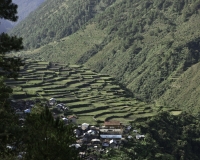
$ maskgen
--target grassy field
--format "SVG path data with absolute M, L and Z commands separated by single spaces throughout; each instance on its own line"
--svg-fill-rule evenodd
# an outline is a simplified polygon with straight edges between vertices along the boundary
M 138 117 L 150 117 L 156 114 L 158 110 L 157 107 L 151 106 L 143 102 L 141 102 L 132 97 L 128 96 L 125 91 L 121 89 L 119 85 L 115 83 L 113 78 L 103 74 L 98 74 L 87 69 L 86 67 L 77 65 L 65 65 L 56 63 L 52 63 L 40 61 L 30 61 L 29 59 L 25 59 L 25 65 L 19 74 L 19 77 L 17 81 L 12 80 L 8 80 L 8 84 L 12 87 L 14 92 L 11 98 L 18 99 L 35 99 L 33 98 L 46 99 L 55 98 L 58 103 L 65 103 L 70 110 L 66 115 L 74 114 L 78 116 L 78 123 L 82 123 L 84 122 L 92 124 L 102 123 L 105 119 L 112 119 L 119 120 L 126 124 L 132 121 Z M 64 113 L 58 111 L 56 114 L 63 115 Z M 51 69 L 56 67 L 57 69 L 54 71 Z M 51 108 L 55 112 L 57 108 Z M 172 113 L 174 114 L 178 114 L 178 111 Z M 69 74 L 65 74 L 67 69 Z

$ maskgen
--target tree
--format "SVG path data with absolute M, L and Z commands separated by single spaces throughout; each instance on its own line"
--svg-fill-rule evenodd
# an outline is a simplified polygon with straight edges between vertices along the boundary
M 18 75 L 17 73 L 19 70 L 20 66 L 24 65 L 23 64 L 20 58 L 7 57 L 6 54 L 7 54 L 12 51 L 18 51 L 23 48 L 22 42 L 22 38 L 17 38 L 16 36 L 12 36 L 12 37 L 5 33 L 2 33 L 0 36 L 0 82 L 1 80 L 0 85 L 2 89 L 0 91 L 0 107 L 6 106 L 6 100 L 8 99 L 9 95 L 12 91 L 10 87 L 6 86 L 3 82 L 4 82 L 6 78 L 14 78 L 16 79 Z M 17 12 L 17 5 L 13 4 L 12 1 L 13 0 L 0 0 L 0 18 L 7 19 L 13 21 L 15 21 L 19 18 L 16 16 Z
M 77 151 L 74 147 L 68 147 L 71 145 L 77 142 L 76 141 L 75 135 L 73 132 L 75 128 L 75 126 L 71 125 L 65 125 L 62 120 L 56 119 L 55 121 L 51 113 L 48 108 L 45 108 L 42 112 L 41 114 L 32 114 L 27 116 L 25 124 L 24 136 L 23 142 L 25 146 L 24 147 L 24 151 L 26 152 L 25 157 L 25 159 L 30 160 L 62 160 L 66 159 L 73 160 L 79 159 L 76 157 L 78 156 Z
M 5 55 L 12 51 L 17 51 L 23 48 L 22 43 L 22 38 L 18 38 L 15 36 L 10 37 L 8 34 L 4 33 L 3 32 L 0 36 L 0 118 L 1 116 L 0 123 L 0 158 L 2 159 L 6 159 L 7 155 L 11 152 L 7 150 L 5 146 L 8 144 L 14 143 L 15 135 L 18 131 L 19 127 L 17 124 L 18 123 L 17 118 L 9 104 L 8 99 L 11 93 L 12 93 L 12 89 L 8 86 L 5 83 L 6 78 L 14 78 L 16 79 L 18 74 L 16 73 L 18 72 L 21 65 L 23 65 L 22 61 L 18 58 L 10 58 Z M 12 21 L 16 21 L 18 17 L 16 16 L 17 12 L 17 5 L 13 4 L 11 0 L 0 0 L 0 18 L 3 19 L 11 20 Z

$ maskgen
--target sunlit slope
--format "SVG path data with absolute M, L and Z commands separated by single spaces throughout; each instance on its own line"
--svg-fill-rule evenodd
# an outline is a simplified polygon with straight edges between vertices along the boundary
M 96 46 L 102 43 L 103 40 L 106 36 L 106 32 L 97 28 L 95 24 L 91 24 L 87 25 L 85 30 L 81 30 L 72 35 L 69 36 L 58 41 L 53 42 L 49 44 L 35 50 L 29 51 L 21 52 L 18 54 L 24 57 L 35 59 L 45 60 L 57 62 L 74 64 L 76 63 L 80 60 L 84 53 L 87 53 L 88 50 L 91 50 Z M 87 56 L 88 59 L 91 56 Z
M 190 68 L 179 77 L 176 82 L 172 83 L 169 90 L 160 98 L 159 103 L 173 107 L 180 108 L 186 111 L 188 111 L 192 113 L 198 113 L 200 110 L 200 72 L 199 74 L 200 67 L 200 63 L 196 64 Z
M 107 75 L 103 74 L 98 74 L 90 70 L 84 66 L 78 65 L 73 65 L 41 61 L 35 61 L 26 60 L 24 68 L 22 67 L 17 81 L 11 80 L 7 80 L 7 84 L 13 88 L 13 93 L 12 98 L 17 100 L 24 99 L 36 99 L 47 100 L 53 97 L 57 100 L 58 103 L 64 103 L 70 110 L 65 113 L 67 115 L 75 114 L 79 117 L 78 122 L 81 123 L 86 122 L 92 124 L 100 123 L 107 119 L 117 119 L 126 124 L 130 121 L 134 121 L 138 118 L 142 118 L 154 116 L 156 114 L 161 110 L 168 110 L 174 112 L 173 108 L 163 108 L 158 106 L 147 104 L 136 99 L 132 97 L 126 89 L 122 89 L 115 80 L 111 77 Z M 55 107 L 50 109 L 57 114 L 62 115 L 64 113 L 58 110 Z

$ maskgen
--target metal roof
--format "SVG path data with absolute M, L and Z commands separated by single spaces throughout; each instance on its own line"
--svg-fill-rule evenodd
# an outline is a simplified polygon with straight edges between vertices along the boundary
M 122 135 L 100 135 L 101 138 L 114 139 L 121 139 L 122 137 Z

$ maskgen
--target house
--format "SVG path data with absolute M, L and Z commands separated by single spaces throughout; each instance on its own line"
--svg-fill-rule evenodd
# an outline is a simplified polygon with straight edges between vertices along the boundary
M 87 133 L 91 135 L 96 135 L 96 131 L 94 130 L 88 130 Z
M 79 144 L 73 144 L 68 146 L 71 147 L 73 146 L 77 149 L 81 147 L 81 145 Z
M 130 131 L 132 127 L 131 126 L 129 126 L 127 127 L 125 128 Z
M 64 117 L 63 119 L 62 117 L 63 122 L 66 124 L 68 124 L 68 119 Z
M 82 130 L 84 130 L 88 129 L 89 125 L 88 123 L 83 123 L 81 126 Z
M 70 122 L 75 124 L 77 119 L 77 117 L 73 115 L 72 116 L 68 116 L 69 123 Z
M 122 139 L 122 135 L 102 135 L 101 133 L 100 138 L 102 141 L 107 140 L 111 140 L 111 139 L 115 140 L 118 144 L 120 144 Z
M 49 105 L 53 106 L 54 105 L 56 104 L 56 99 L 55 98 L 51 98 L 50 100 L 49 98 Z
M 81 134 L 81 130 L 79 129 L 75 129 L 74 132 L 78 138 Z
M 64 110 L 65 106 L 64 104 L 57 104 L 56 107 L 58 110 L 62 110 L 60 109 Z
M 28 109 L 24 110 L 24 113 L 30 113 L 31 111 L 31 109 Z
M 111 140 L 110 140 L 109 144 L 110 142 L 110 147 L 115 147 L 117 145 L 117 141 L 113 139 Z
M 84 158 L 85 156 L 85 152 L 79 152 L 79 154 L 80 158 Z
M 105 121 L 104 124 L 105 128 L 110 129 L 123 129 L 123 126 L 121 122 L 117 121 Z
M 93 130 L 98 129 L 94 126 L 90 126 L 91 131 L 93 128 Z
M 134 134 L 135 133 L 139 132 L 137 130 L 133 130 Z
M 85 134 L 84 132 L 82 141 L 84 142 L 89 141 L 90 137 L 90 135 L 86 133 Z
M 143 135 L 137 134 L 136 137 L 136 139 L 141 139 L 145 138 L 145 135 Z
M 93 139 L 91 140 L 92 144 L 100 144 L 101 140 L 100 142 L 100 139 Z
M 100 132 L 103 134 L 118 135 L 122 135 L 123 131 L 123 125 L 118 121 L 105 121 L 104 124 L 104 126 L 100 127 Z
M 108 141 L 104 141 L 102 144 L 103 147 L 109 147 L 109 142 Z

